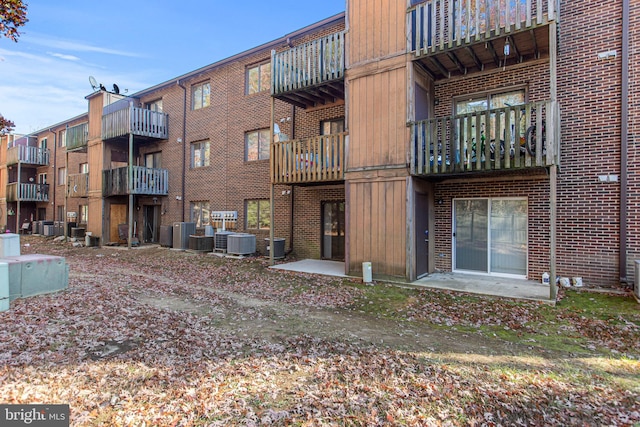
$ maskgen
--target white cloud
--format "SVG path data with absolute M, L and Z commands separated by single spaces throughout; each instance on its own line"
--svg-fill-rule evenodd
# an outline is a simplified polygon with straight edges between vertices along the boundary
M 137 60 L 130 58 L 121 63 L 114 59 L 106 61 L 98 55 L 86 53 L 82 58 L 54 51 L 40 53 L 34 50 L 24 51 L 16 51 L 0 49 L 0 55 L 6 59 L 0 62 L 0 73 L 3 77 L 0 81 L 0 104 L 4 116 L 16 123 L 16 133 L 27 133 L 39 130 L 86 112 L 88 105 L 85 96 L 93 92 L 88 79 L 90 75 L 95 75 L 99 82 L 110 88 L 112 83 L 117 83 L 122 90 L 129 89 L 129 94 L 158 82 L 153 75 L 153 71 L 136 66 Z M 89 61 L 104 62 L 104 66 L 84 61 L 84 56 L 90 56 Z
M 32 32 L 26 41 L 33 44 L 58 50 L 78 52 L 89 52 L 121 56 L 130 57 L 140 57 L 142 56 L 136 53 L 92 45 L 81 42 L 68 40 L 54 39 L 49 36 L 45 36 L 33 35 Z
M 80 58 L 76 56 L 63 54 L 59 53 L 47 52 L 49 55 L 62 59 L 72 61 L 78 61 L 81 59 Z

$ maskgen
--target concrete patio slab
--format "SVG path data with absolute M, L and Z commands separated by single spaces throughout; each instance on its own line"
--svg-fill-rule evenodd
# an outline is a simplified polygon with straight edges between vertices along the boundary
M 434 273 L 410 283 L 404 282 L 387 282 L 409 287 L 439 289 L 464 292 L 484 295 L 537 301 L 549 303 L 554 303 L 550 298 L 550 287 L 535 281 L 511 278 L 458 273 Z M 322 260 L 305 259 L 305 260 L 271 266 L 273 269 L 341 277 L 350 277 L 345 274 L 345 262 Z M 361 280 L 360 277 L 353 277 Z

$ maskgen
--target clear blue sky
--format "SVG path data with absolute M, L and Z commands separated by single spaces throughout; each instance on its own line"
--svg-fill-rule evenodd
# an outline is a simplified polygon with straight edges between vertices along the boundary
M 267 42 L 346 10 L 344 0 L 324 0 L 313 2 L 294 0 L 184 0 L 180 1 L 158 0 L 105 0 L 97 2 L 90 0 L 27 0 L 29 21 L 23 28 L 18 43 L 0 37 L 0 113 L 16 123 L 15 133 L 33 132 L 86 112 L 87 106 L 86 96 L 92 92 L 88 76 L 93 76 L 109 90 L 115 82 L 123 92 L 134 93 Z

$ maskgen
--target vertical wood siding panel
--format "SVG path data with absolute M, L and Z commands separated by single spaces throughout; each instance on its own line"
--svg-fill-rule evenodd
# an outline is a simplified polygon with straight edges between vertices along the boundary
M 380 138 L 381 144 L 381 152 L 382 156 L 380 159 L 380 163 L 389 163 L 394 144 L 392 136 L 393 132 L 392 127 L 396 126 L 395 121 L 391 120 L 383 120 L 384 117 L 394 117 L 388 114 L 392 108 L 392 100 L 394 96 L 392 92 L 390 93 L 391 88 L 390 83 L 394 79 L 387 73 L 380 76 L 380 87 L 388 88 L 381 91 L 381 97 L 379 105 L 380 114 L 377 120 L 381 126 Z
M 407 254 L 405 249 L 407 242 L 406 229 L 405 225 L 407 216 L 407 208 L 406 204 L 407 190 L 406 181 L 399 181 L 400 190 L 400 194 L 398 198 L 398 203 L 401 208 L 401 214 L 400 216 L 401 220 L 398 226 L 398 232 L 401 237 L 400 242 L 400 246 L 401 250 L 398 251 L 400 256 L 399 261 L 395 264 L 397 269 L 395 274 L 403 276 L 405 275 L 405 267 Z
M 372 158 L 368 159 L 368 163 L 379 164 L 383 164 L 383 154 L 385 149 L 382 137 L 382 131 L 383 127 L 387 127 L 389 124 L 388 120 L 383 120 L 383 116 L 381 112 L 382 106 L 382 92 L 381 88 L 382 82 L 382 74 L 376 74 L 371 81 L 372 85 L 373 101 L 370 109 L 372 117 L 370 117 L 369 128 L 373 130 L 372 140 L 374 140 L 374 149 L 372 154 Z
M 371 226 L 370 234 L 371 236 L 371 260 L 376 270 L 376 265 L 380 266 L 382 261 L 379 250 L 380 240 L 380 220 L 383 216 L 383 212 L 379 203 L 379 183 L 373 182 L 371 190 Z
M 363 253 L 365 262 L 371 259 L 372 229 L 372 223 L 371 219 L 372 213 L 372 201 L 371 197 L 372 187 L 373 183 L 367 182 L 363 184 L 363 202 L 364 200 L 363 208 L 364 230 L 365 230 L 364 239 L 364 249 Z
M 367 131 L 368 127 L 367 128 L 368 99 L 369 95 L 367 85 L 368 79 L 360 79 L 359 84 L 361 93 L 361 97 L 359 101 L 359 107 L 361 111 L 360 118 L 361 118 L 358 124 L 359 146 L 360 152 L 358 158 L 357 166 L 359 167 L 364 166 L 367 149 L 369 149 L 370 141 Z

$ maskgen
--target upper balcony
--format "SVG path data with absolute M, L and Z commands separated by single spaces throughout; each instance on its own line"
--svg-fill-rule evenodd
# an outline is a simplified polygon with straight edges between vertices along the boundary
M 80 173 L 78 174 L 70 174 L 68 177 L 68 188 L 67 197 L 88 197 L 89 179 L 89 173 Z
M 129 192 L 129 167 L 123 167 L 103 171 L 103 197 L 134 194 L 135 195 L 145 195 L 166 196 L 168 193 L 168 169 L 149 168 L 138 166 L 133 166 L 132 188 Z
M 168 138 L 168 115 L 164 113 L 150 110 L 134 106 L 133 102 L 127 99 L 122 100 L 109 105 L 104 108 L 102 119 L 102 140 L 106 140 L 128 136 L 130 134 L 147 139 L 163 140 Z
M 408 9 L 407 16 L 407 50 L 411 53 L 431 72 L 435 79 L 447 78 L 504 66 L 542 57 L 549 54 L 549 23 L 556 19 L 555 0 L 427 0 Z
M 342 31 L 303 44 L 282 52 L 272 51 L 271 68 L 272 75 L 271 90 L 272 96 L 294 105 L 304 108 L 331 103 L 344 99 L 345 94 L 344 83 L 345 61 L 345 35 Z
M 27 201 L 42 202 L 49 202 L 49 184 L 25 183 L 11 183 L 7 185 L 7 202 Z
M 329 135 L 324 135 L 311 138 L 272 142 L 271 147 L 271 179 L 274 184 L 296 184 L 327 182 L 331 182 L 344 180 L 344 164 L 345 142 L 348 136 L 347 132 Z
M 8 149 L 7 152 L 7 165 L 11 165 L 20 163 L 38 166 L 45 166 L 49 165 L 50 157 L 50 153 L 48 149 L 34 146 L 17 145 Z
M 74 126 L 68 128 L 66 134 L 66 147 L 67 151 L 73 151 L 86 152 L 88 141 L 88 123 L 84 123 Z
M 559 125 L 557 101 L 544 101 L 459 115 L 424 120 L 411 124 L 412 145 L 411 150 L 411 173 L 415 175 L 428 176 L 445 176 L 504 171 L 513 171 L 550 166 L 559 163 Z

